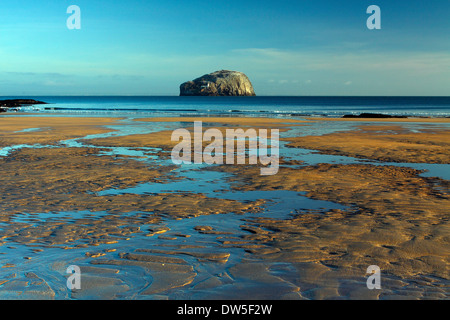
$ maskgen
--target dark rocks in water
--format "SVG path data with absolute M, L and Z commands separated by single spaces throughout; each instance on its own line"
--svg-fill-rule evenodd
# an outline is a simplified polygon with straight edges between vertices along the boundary
M 248 77 L 244 73 L 235 71 L 221 70 L 205 75 L 194 80 L 183 83 L 180 87 L 180 96 L 256 96 L 252 85 Z
M 343 118 L 407 118 L 407 116 L 396 116 L 383 114 L 369 113 L 362 113 L 359 115 L 344 115 Z
M 10 99 L 6 100 L 0 100 L 0 112 L 6 112 L 8 109 L 13 108 L 17 108 L 23 106 L 35 105 L 40 104 L 48 104 L 45 102 L 39 101 L 31 99 Z

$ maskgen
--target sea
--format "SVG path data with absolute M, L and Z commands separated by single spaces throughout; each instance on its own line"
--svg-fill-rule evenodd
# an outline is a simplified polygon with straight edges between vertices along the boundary
M 49 96 L 19 97 L 0 97 L 0 99 L 12 99 L 25 98 L 38 100 L 48 103 L 44 105 L 25 106 L 11 111 L 16 112 L 30 112 L 75 115 L 106 115 L 110 116 L 123 114 L 150 117 L 169 116 L 239 116 L 258 117 L 262 116 L 273 117 L 341 117 L 345 115 L 358 115 L 362 113 L 375 113 L 396 116 L 419 117 L 450 117 L 450 96 L 428 97 L 411 96 L 407 97 L 385 97 L 381 96 L 371 97 L 354 96 L 350 97 L 338 96 L 298 96 L 294 97 L 282 96 L 232 97 L 192 97 L 170 96 Z

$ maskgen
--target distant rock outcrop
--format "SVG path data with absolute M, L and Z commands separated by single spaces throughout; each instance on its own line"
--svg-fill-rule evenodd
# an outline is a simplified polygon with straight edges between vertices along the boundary
M 13 108 L 17 108 L 23 106 L 41 104 L 47 104 L 44 102 L 31 99 L 11 99 L 9 100 L 0 100 L 0 112 L 6 112 L 8 109 Z
M 383 114 L 369 113 L 362 113 L 359 115 L 352 115 L 354 114 L 345 115 L 341 118 L 407 118 L 407 116 L 399 116 Z
M 244 73 L 235 71 L 221 70 L 205 75 L 194 80 L 183 83 L 180 87 L 180 96 L 256 96 L 252 85 L 248 77 Z

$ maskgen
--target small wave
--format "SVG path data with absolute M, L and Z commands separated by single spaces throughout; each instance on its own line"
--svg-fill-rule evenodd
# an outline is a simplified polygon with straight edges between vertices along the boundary
M 228 116 L 235 115 L 245 117 L 267 116 L 272 117 L 341 117 L 348 114 L 357 115 L 364 113 L 376 113 L 394 116 L 417 117 L 450 117 L 450 109 L 447 100 L 441 101 L 435 101 L 431 104 L 425 100 L 406 99 L 409 104 L 401 104 L 373 98 L 358 98 L 356 102 L 351 98 L 324 98 L 317 99 L 272 97 L 268 98 L 237 100 L 232 104 L 230 99 L 220 100 L 187 100 L 171 98 L 162 99 L 152 98 L 141 99 L 137 97 L 122 101 L 118 100 L 111 101 L 112 97 L 99 97 L 89 100 L 78 98 L 79 102 L 72 101 L 70 97 L 60 98 L 52 104 L 21 107 L 10 112 L 54 113 L 70 115 L 127 115 L 153 117 L 162 116 Z

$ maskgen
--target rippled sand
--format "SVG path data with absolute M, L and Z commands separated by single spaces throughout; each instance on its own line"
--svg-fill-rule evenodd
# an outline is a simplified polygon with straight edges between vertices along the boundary
M 191 129 L 193 120 L 202 120 L 205 127 L 227 128 L 248 127 L 281 129 L 281 137 L 289 149 L 312 149 L 322 153 L 377 161 L 449 164 L 449 132 L 446 119 L 432 121 L 443 125 L 430 127 L 428 119 L 410 129 L 411 119 L 396 119 L 395 123 L 356 119 L 347 130 L 320 135 L 282 136 L 292 128 L 303 130 L 317 121 L 325 123 L 330 119 L 293 120 L 257 118 L 156 118 L 125 121 L 115 118 L 49 117 L 18 117 L 9 115 L 0 118 L 0 147 L 9 152 L 0 158 L 1 201 L 0 206 L 0 298 L 13 299 L 353 299 L 449 299 L 449 271 L 450 209 L 449 182 L 438 177 L 423 177 L 420 170 L 399 166 L 381 166 L 376 163 L 316 164 L 303 163 L 301 158 L 293 159 L 283 158 L 283 146 L 279 173 L 273 176 L 260 176 L 258 167 L 246 165 L 178 168 L 171 163 L 169 153 L 174 144 L 169 139 L 175 124 Z M 283 190 L 300 193 L 308 198 L 340 204 L 341 209 L 288 206 L 291 198 L 282 198 L 277 211 L 263 194 Z M 181 171 L 220 172 L 224 177 L 210 193 L 195 193 L 197 180 L 183 175 Z M 167 184 L 187 180 L 192 182 L 192 192 L 119 192 L 145 184 Z M 82 268 L 82 290 L 69 291 L 66 286 L 66 267 L 75 264 Z M 382 290 L 369 290 L 366 286 L 366 270 L 369 265 L 378 265 L 382 272 Z M 233 200 L 222 196 L 226 192 L 241 194 L 261 191 L 261 198 L 250 200 Z M 124 125 L 156 128 L 153 132 L 115 135 Z M 61 141 L 78 138 L 78 145 L 73 147 Z M 221 182 L 227 185 L 228 190 L 222 190 Z M 101 194 L 114 189 L 116 194 Z

